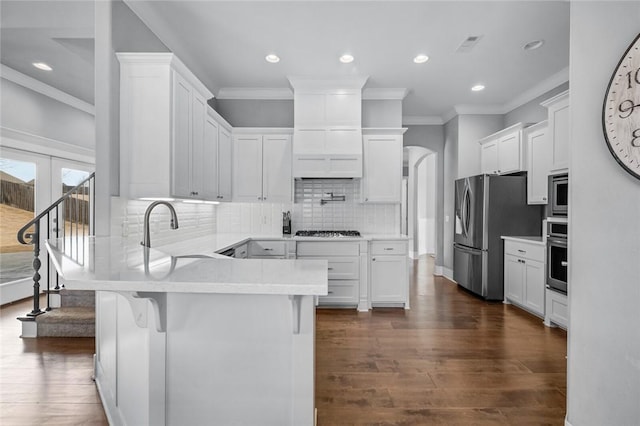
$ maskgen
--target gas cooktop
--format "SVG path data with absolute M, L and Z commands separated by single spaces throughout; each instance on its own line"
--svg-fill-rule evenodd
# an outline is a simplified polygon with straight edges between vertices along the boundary
M 296 232 L 295 236 L 310 237 L 334 238 L 345 237 L 360 237 L 361 235 L 359 231 L 349 230 L 337 230 L 339 231 L 331 230 L 300 230 Z

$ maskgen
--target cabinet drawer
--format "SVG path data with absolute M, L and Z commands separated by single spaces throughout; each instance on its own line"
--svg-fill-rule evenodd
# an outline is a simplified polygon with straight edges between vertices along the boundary
M 328 296 L 320 296 L 318 301 L 320 305 L 352 305 L 357 304 L 358 300 L 359 287 L 358 285 L 359 281 L 355 280 L 329 280 L 328 285 Z
M 286 252 L 286 242 L 282 241 L 251 241 L 249 244 L 249 256 L 285 256 Z
M 248 258 L 248 244 L 243 244 L 235 248 L 235 258 L 239 258 L 244 259 Z
M 305 256 L 304 259 L 308 259 L 327 260 L 328 264 L 328 279 L 330 280 L 334 279 L 341 280 L 358 280 L 360 267 L 359 261 L 359 257 L 331 257 L 309 256 Z
M 547 316 L 551 322 L 563 327 L 568 328 L 569 318 L 568 305 L 567 296 L 548 289 L 546 290 L 546 304 Z
M 541 262 L 544 262 L 545 258 L 545 254 L 546 250 L 544 246 L 540 245 L 530 244 L 523 242 L 508 240 L 504 240 L 504 253 Z
M 297 257 L 314 256 L 358 256 L 360 253 L 358 242 L 343 242 L 327 241 L 317 242 L 299 241 L 297 244 Z
M 407 255 L 407 241 L 376 241 L 371 243 L 371 255 Z

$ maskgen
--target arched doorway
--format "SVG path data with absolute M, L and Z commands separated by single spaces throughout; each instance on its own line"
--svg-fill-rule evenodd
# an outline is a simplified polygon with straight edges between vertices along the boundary
M 402 220 L 406 222 L 407 234 L 410 238 L 410 256 L 415 259 L 422 255 L 435 255 L 437 250 L 436 237 L 436 211 L 437 187 L 436 183 L 437 169 L 437 153 L 423 147 L 409 146 L 404 148 L 404 178 L 406 182 L 406 198 L 402 203 L 407 207 L 402 209 L 404 213 Z

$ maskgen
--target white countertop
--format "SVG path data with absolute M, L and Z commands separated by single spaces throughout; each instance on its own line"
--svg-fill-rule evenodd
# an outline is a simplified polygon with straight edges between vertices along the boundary
M 145 262 L 145 249 L 139 245 L 131 246 L 120 237 L 90 237 L 80 240 L 81 244 L 72 248 L 68 240 L 62 239 L 49 240 L 46 244 L 56 268 L 65 281 L 66 288 L 73 290 L 88 290 L 205 293 L 249 294 L 308 295 L 327 295 L 327 260 L 289 260 L 233 259 L 222 256 L 214 258 L 186 258 L 177 256 L 200 254 L 213 255 L 215 251 L 230 247 L 250 238 L 235 234 L 218 234 L 156 248 L 148 249 L 148 261 Z M 255 240 L 262 237 L 251 235 Z
M 546 243 L 543 237 L 541 236 L 501 236 L 502 240 L 507 240 L 523 242 L 539 245 L 544 246 Z

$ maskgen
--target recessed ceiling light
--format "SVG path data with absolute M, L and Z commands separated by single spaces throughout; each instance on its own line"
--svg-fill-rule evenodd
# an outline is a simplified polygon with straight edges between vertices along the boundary
M 476 84 L 478 85 L 474 85 L 471 89 L 473 91 L 481 91 L 485 89 L 485 86 L 481 84 Z
M 427 62 L 429 58 L 427 55 L 423 54 L 418 54 L 413 60 L 415 63 L 420 64 Z
M 340 62 L 345 63 L 350 63 L 354 61 L 354 57 L 352 55 L 348 54 L 344 54 L 339 58 Z
M 524 45 L 523 48 L 525 51 L 538 49 L 539 48 L 544 44 L 544 40 L 534 40 Z
M 270 54 L 265 57 L 265 59 L 266 61 L 272 63 L 277 63 L 281 60 L 280 59 L 277 55 L 274 54 Z
M 47 64 L 43 62 L 35 62 L 31 64 L 33 65 L 33 66 L 41 70 L 48 71 L 52 71 L 52 67 Z

